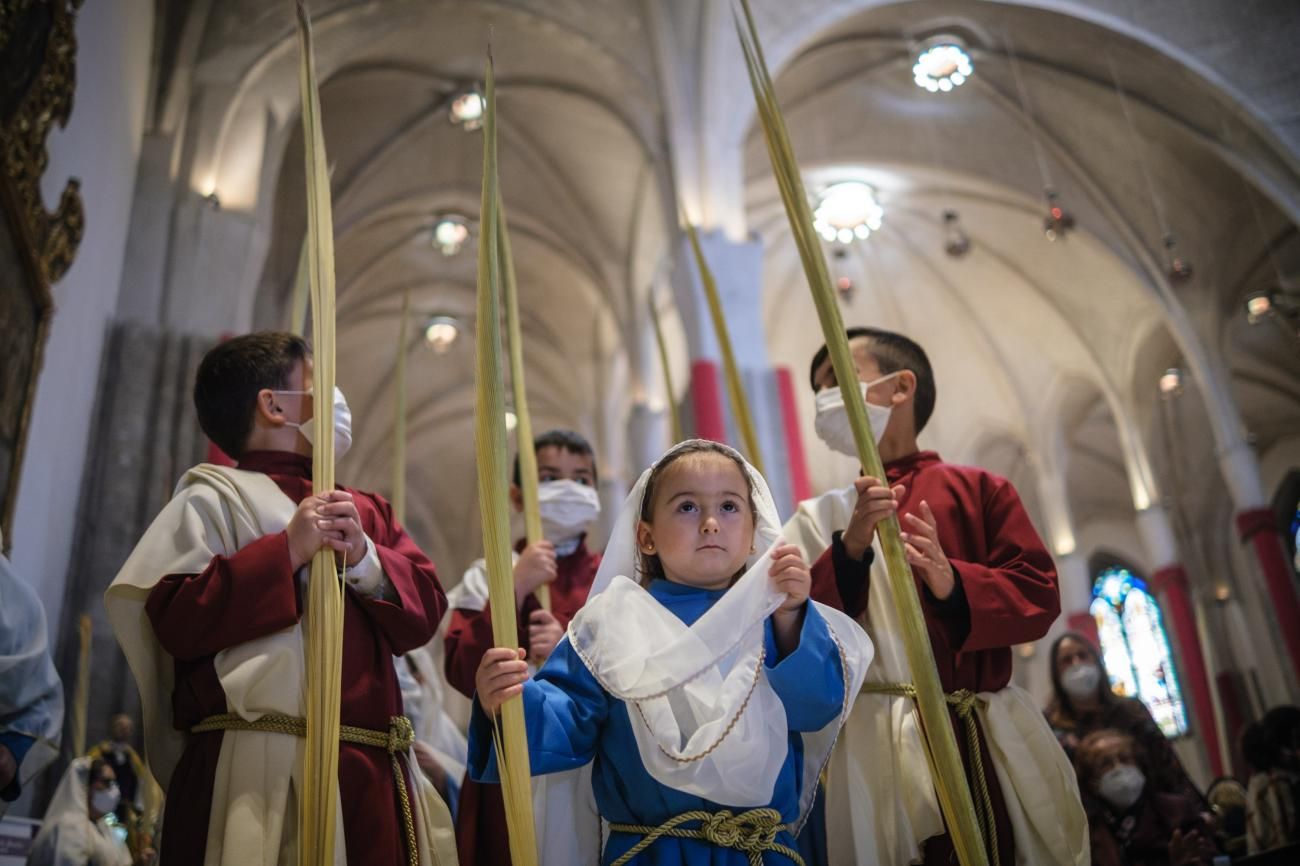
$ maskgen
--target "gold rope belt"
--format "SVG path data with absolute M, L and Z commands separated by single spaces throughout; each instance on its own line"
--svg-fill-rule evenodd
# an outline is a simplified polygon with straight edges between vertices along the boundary
M 384 749 L 389 753 L 400 803 L 410 866 L 419 866 L 418 844 L 410 798 L 398 755 L 407 753 L 414 741 L 414 732 L 410 720 L 404 716 L 392 716 L 388 731 L 378 731 L 350 725 L 340 725 L 339 738 L 341 742 Z M 235 713 L 208 716 L 190 729 L 193 734 L 217 731 L 249 731 L 284 734 L 301 738 L 306 737 L 306 719 L 274 713 L 267 714 L 255 721 L 248 721 Z
M 798 866 L 806 865 L 797 851 L 775 841 L 775 837 L 785 826 L 778 811 L 770 808 L 758 808 L 737 814 L 724 810 L 713 812 L 702 810 L 684 812 L 657 826 L 610 823 L 609 828 L 613 832 L 643 835 L 640 841 L 610 865 L 623 866 L 662 837 L 701 840 L 718 847 L 741 851 L 747 854 L 750 866 L 762 866 L 762 852 L 771 851 L 785 855 Z M 699 828 L 687 829 L 679 825 L 691 822 L 699 822 Z
M 968 689 L 960 689 L 945 694 L 946 701 L 955 711 L 964 728 L 970 757 L 970 769 L 968 781 L 974 788 L 977 815 L 984 837 L 990 863 L 994 866 L 1000 866 L 998 847 L 996 822 L 980 748 L 980 735 L 975 713 L 978 695 Z M 904 697 L 914 700 L 917 695 L 915 686 L 910 683 L 864 683 L 861 690 L 862 694 L 881 694 Z

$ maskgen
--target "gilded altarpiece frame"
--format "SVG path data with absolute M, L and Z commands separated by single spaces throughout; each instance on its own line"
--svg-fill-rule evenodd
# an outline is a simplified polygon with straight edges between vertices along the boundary
M 47 212 L 41 194 L 41 178 L 49 161 L 45 141 L 53 125 L 66 126 L 73 105 L 76 47 L 74 22 L 81 0 L 0 0 L 0 498 L 0 518 L 6 553 L 13 540 L 13 521 L 23 458 L 45 346 L 54 310 L 51 287 L 68 270 L 84 231 L 84 214 L 77 179 L 67 180 L 55 211 Z

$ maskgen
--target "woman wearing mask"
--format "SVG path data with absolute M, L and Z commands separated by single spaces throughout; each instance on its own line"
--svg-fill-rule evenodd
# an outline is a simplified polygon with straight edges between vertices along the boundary
M 1102 729 L 1085 735 L 1075 751 L 1075 764 L 1088 813 L 1093 866 L 1210 866 L 1215 853 L 1212 825 L 1201 810 L 1201 797 L 1159 788 L 1148 773 L 1134 738 L 1118 729 Z
M 78 758 L 71 762 L 52 798 L 41 829 L 33 842 L 27 866 L 131 866 L 133 859 L 125 843 L 125 829 L 118 825 L 112 813 L 119 804 L 120 794 L 113 769 L 103 759 Z M 152 862 L 153 851 L 144 851 L 138 864 Z
M 1091 733 L 1103 729 L 1116 729 L 1132 737 L 1143 763 L 1157 788 L 1192 798 L 1205 808 L 1202 796 L 1183 768 L 1168 740 L 1139 699 L 1116 695 L 1111 689 L 1108 677 L 1100 658 L 1090 642 L 1080 634 L 1070 632 L 1063 635 L 1053 643 L 1050 656 L 1053 697 L 1046 711 L 1048 721 L 1068 755 L 1074 758 L 1079 743 Z

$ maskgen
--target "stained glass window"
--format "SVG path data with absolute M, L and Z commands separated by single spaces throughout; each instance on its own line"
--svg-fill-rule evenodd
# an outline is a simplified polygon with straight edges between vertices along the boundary
M 1187 716 L 1159 606 L 1143 580 L 1122 567 L 1111 567 L 1102 571 L 1095 581 L 1090 611 L 1097 623 L 1103 657 L 1113 691 L 1119 695 L 1137 697 L 1144 703 L 1166 736 L 1175 737 L 1187 733 Z
M 1292 542 L 1293 558 L 1293 566 L 1298 573 L 1300 573 L 1300 503 L 1298 503 L 1290 527 L 1290 533 Z

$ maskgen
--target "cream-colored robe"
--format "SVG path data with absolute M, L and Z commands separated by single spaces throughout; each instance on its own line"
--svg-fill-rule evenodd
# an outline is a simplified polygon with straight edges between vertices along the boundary
M 945 831 L 926 758 L 917 714 L 911 699 L 872 693 L 857 701 L 842 731 L 829 767 L 826 818 L 830 862 L 874 866 L 899 866 L 922 861 L 924 840 Z M 984 731 L 1015 834 L 1018 866 L 1087 866 L 1090 862 L 1088 828 L 1072 767 L 1031 696 L 1019 687 L 1009 686 L 996 692 L 981 692 L 977 712 Z M 878 546 L 871 574 L 868 609 L 861 622 L 876 646 L 876 658 L 866 674 L 867 683 L 912 682 L 890 585 Z M 846 527 L 857 499 L 854 487 L 845 487 L 803 502 L 783 530 L 784 539 L 801 547 L 810 564 L 830 546 L 833 533 Z
M 297 507 L 267 475 L 203 463 L 186 472 L 172 498 L 147 531 L 105 594 L 107 614 L 141 692 L 147 762 L 165 789 L 185 746 L 186 735 L 172 727 L 173 659 L 160 647 L 144 607 L 150 591 L 166 574 L 201 573 L 215 555 L 230 555 L 259 538 L 286 528 Z M 270 866 L 296 864 L 297 816 L 296 791 L 301 790 L 304 740 L 280 734 L 251 731 L 225 731 L 217 765 L 204 866 Z M 228 711 L 253 721 L 268 713 L 305 716 L 305 675 L 301 624 L 217 653 L 213 665 L 227 697 Z M 410 773 L 419 789 L 412 798 L 422 866 L 453 866 L 457 862 L 450 813 L 419 770 Z M 335 864 L 346 864 L 341 807 L 336 807 Z M 408 767 L 417 767 L 413 755 L 407 755 Z

